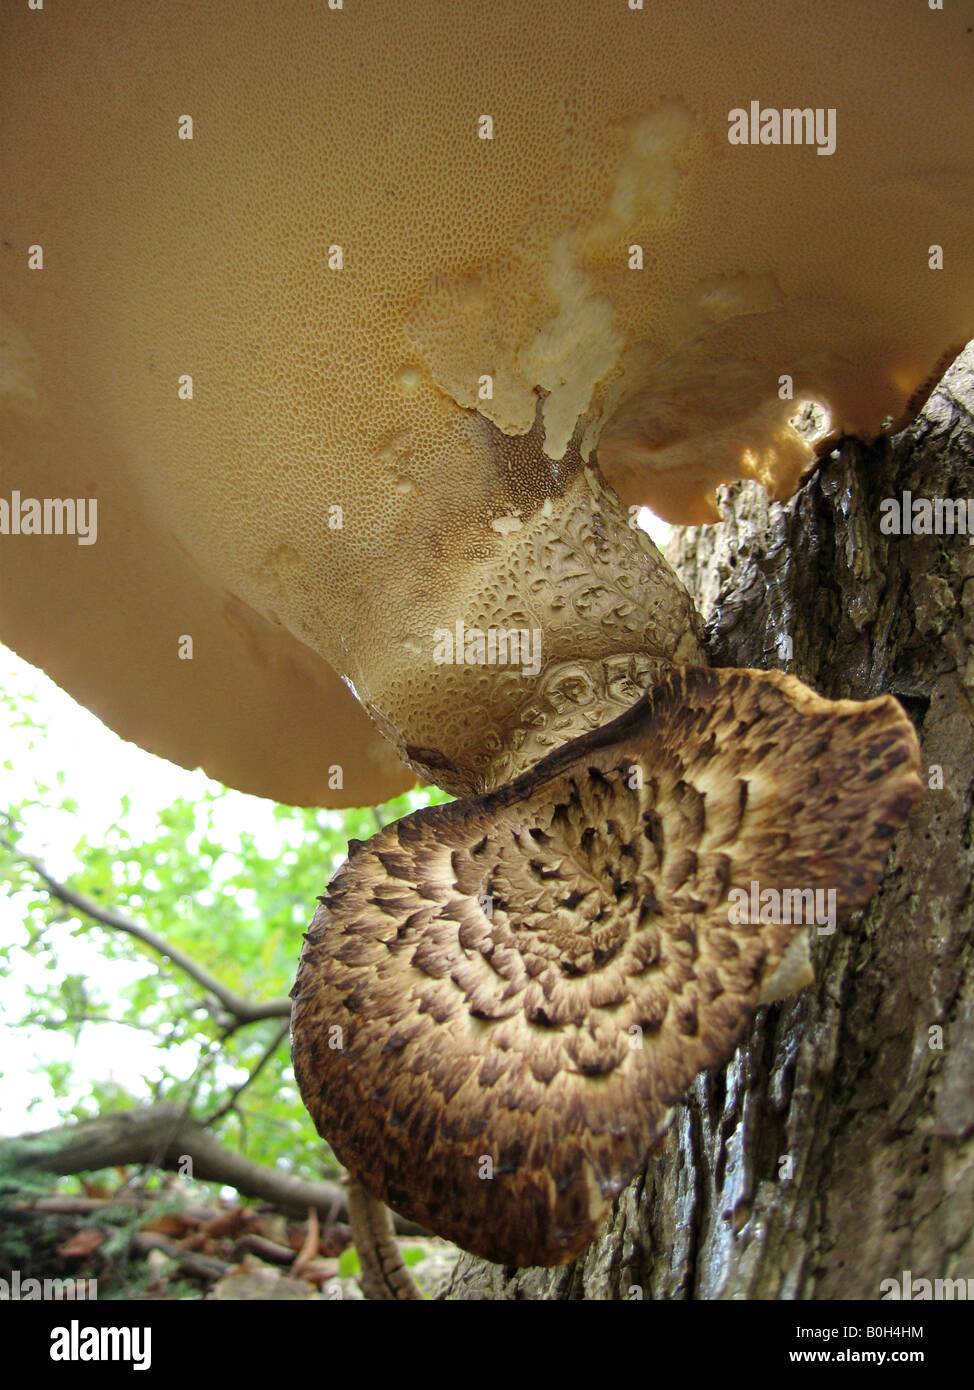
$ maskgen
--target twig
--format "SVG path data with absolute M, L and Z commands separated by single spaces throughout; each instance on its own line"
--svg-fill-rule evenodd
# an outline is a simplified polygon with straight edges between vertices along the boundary
M 217 1280 L 227 1274 L 232 1266 L 225 1261 L 187 1251 L 172 1242 L 153 1232 L 135 1232 L 131 1239 L 132 1249 L 141 1254 L 146 1254 L 152 1251 L 159 1251 L 175 1261 L 182 1272 L 190 1277 L 207 1280 Z
M 290 1000 L 285 998 L 254 1004 L 244 999 L 228 988 L 204 967 L 155 932 L 112 908 L 103 906 L 55 878 L 40 860 L 30 855 L 5 838 L 0 837 L 0 844 L 32 869 L 43 882 L 53 897 L 95 921 L 128 934 L 170 962 L 216 998 L 233 1017 L 239 1026 L 271 1018 L 289 1018 L 291 1010 Z
M 220 1119 L 234 1108 L 239 1097 L 253 1082 L 275 1053 L 288 1034 L 290 1026 L 289 1022 L 285 1022 L 265 1049 L 257 1063 L 244 1081 L 231 1092 L 226 1102 L 217 1110 L 200 1123 L 208 1126 Z

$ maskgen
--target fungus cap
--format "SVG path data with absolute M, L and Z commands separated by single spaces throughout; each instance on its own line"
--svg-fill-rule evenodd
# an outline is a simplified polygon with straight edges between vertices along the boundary
M 498 1264 L 555 1265 L 579 1256 L 655 1144 L 695 1074 L 727 1062 L 793 945 L 806 939 L 813 916 L 791 908 L 807 895 L 842 919 L 868 899 L 884 871 L 892 835 L 922 792 L 917 736 L 890 695 L 864 704 L 821 699 L 791 675 L 690 667 L 674 672 L 623 716 L 561 749 L 497 792 L 404 816 L 351 851 L 314 914 L 292 994 L 292 1049 L 297 1084 L 319 1131 L 368 1191 L 419 1223 Z M 758 881 L 786 909 L 756 904 Z M 653 770 L 637 786 L 633 766 Z
M 345 8 L 214 0 L 175 8 L 112 3 L 43 13 L 8 6 L 2 18 L 7 207 L 3 217 L 3 495 L 98 498 L 100 540 L 86 548 L 52 537 L 2 537 L 3 636 L 126 736 L 241 787 L 290 800 L 342 804 L 382 799 L 408 782 L 333 671 L 364 695 L 392 669 L 421 696 L 428 669 L 413 662 L 417 641 L 459 614 L 506 533 L 564 485 L 572 439 L 582 462 L 594 453 L 623 496 L 683 522 L 708 519 L 716 482 L 750 474 L 785 496 L 812 460 L 812 450 L 786 423 L 804 396 L 822 402 L 836 431 L 871 436 L 914 413 L 943 362 L 974 332 L 974 124 L 969 120 L 974 5 L 964 0 L 939 13 L 906 0 L 871 7 L 807 0 L 780 11 L 742 0 L 724 22 L 704 0 L 629 9 L 624 3 L 447 6 L 427 0 Z M 762 108 L 835 112 L 835 146 L 729 143 L 729 112 Z M 526 435 L 540 420 L 544 467 L 507 469 L 496 439 Z M 44 271 L 27 269 L 27 247 L 44 245 Z M 195 636 L 194 660 L 178 660 L 179 635 Z M 929 268 L 930 246 L 943 246 L 944 270 Z M 193 140 L 177 138 L 182 116 L 193 117 Z M 178 396 L 182 375 L 193 376 L 193 401 Z M 342 789 L 330 786 L 330 764 L 345 767 Z

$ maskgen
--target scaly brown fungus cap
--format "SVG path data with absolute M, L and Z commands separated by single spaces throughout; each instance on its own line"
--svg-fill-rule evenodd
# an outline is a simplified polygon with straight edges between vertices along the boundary
M 302 1096 L 322 1135 L 366 1188 L 405 1215 L 491 1260 L 510 1265 L 557 1264 L 579 1255 L 663 1131 L 669 1113 L 698 1071 L 727 1061 L 792 939 L 809 928 L 785 922 L 738 925 L 730 919 L 728 894 L 736 887 L 834 889 L 840 919 L 868 899 L 882 873 L 892 835 L 921 791 L 916 735 L 899 705 L 890 696 L 864 703 L 824 700 L 790 675 L 685 668 L 608 726 L 567 746 L 497 793 L 413 814 L 351 849 L 310 926 L 293 996 L 293 1058 Z
M 1 635 L 129 738 L 244 788 L 295 801 L 359 803 L 392 794 L 408 781 L 327 667 L 366 685 L 409 666 L 411 645 L 458 616 L 515 523 L 560 493 L 572 434 L 624 494 L 678 520 L 707 519 L 715 482 L 751 474 L 786 495 L 812 456 L 785 422 L 803 395 L 825 402 L 834 428 L 869 436 L 914 411 L 940 363 L 974 331 L 974 123 L 970 119 L 974 5 L 955 0 L 941 13 L 909 0 L 860 7 L 845 0 L 740 0 L 725 14 L 707 0 L 627 5 L 413 0 L 345 7 L 225 0 L 172 7 L 106 1 L 96 6 L 4 7 L 0 22 L 5 153 L 2 374 L 4 492 L 100 499 L 98 545 L 6 536 L 0 544 Z M 728 113 L 749 104 L 836 109 L 836 150 L 728 144 Z M 527 435 L 541 410 L 544 451 L 516 477 L 502 464 L 495 435 Z M 193 663 L 175 659 L 179 634 L 197 637 Z M 45 270 L 28 271 L 26 248 L 44 244 Z M 778 400 L 779 374 L 793 375 L 796 402 Z M 194 375 L 193 403 L 177 399 L 177 378 Z M 329 763 L 346 765 L 344 789 L 329 789 Z M 945 270 L 927 269 L 928 246 L 944 246 Z M 645 269 L 628 269 L 630 244 L 644 247 Z M 196 123 L 192 142 L 176 138 L 183 113 Z M 344 270 L 328 269 L 329 246 L 343 247 Z M 476 138 L 482 114 L 493 117 L 494 139 Z M 493 375 L 493 398 L 478 399 L 481 374 Z M 328 528 L 331 505 L 344 508 L 343 529 Z

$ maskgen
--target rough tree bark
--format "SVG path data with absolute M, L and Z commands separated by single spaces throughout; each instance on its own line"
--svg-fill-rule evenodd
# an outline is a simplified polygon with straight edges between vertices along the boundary
M 601 1237 L 577 1264 L 554 1270 L 505 1270 L 468 1256 L 461 1258 L 445 1297 L 502 1299 L 878 1299 L 885 1278 L 974 1278 L 974 938 L 972 923 L 974 856 L 974 546 L 965 535 L 883 536 L 879 524 L 881 499 L 903 495 L 974 499 L 974 344 L 946 375 L 915 426 L 869 450 L 851 441 L 830 457 L 789 505 L 768 505 L 760 488 L 740 484 L 725 490 L 722 524 L 678 535 L 671 554 L 705 618 L 712 664 L 793 671 L 825 696 L 867 699 L 888 691 L 898 697 L 918 727 L 929 790 L 894 843 L 884 884 L 867 908 L 812 945 L 816 983 L 785 1002 L 761 1010 L 726 1071 L 697 1079 L 659 1151 L 619 1200 Z

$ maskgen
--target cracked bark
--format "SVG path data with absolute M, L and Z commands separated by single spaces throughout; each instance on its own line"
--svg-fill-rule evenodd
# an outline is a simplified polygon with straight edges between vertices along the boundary
M 974 344 L 947 374 L 915 425 L 870 449 L 849 441 L 787 505 L 768 504 L 759 488 L 741 483 L 725 490 L 721 524 L 682 531 L 671 546 L 673 558 L 705 619 L 712 664 L 793 671 L 825 696 L 867 699 L 888 691 L 899 697 L 918 729 L 930 788 L 895 841 L 885 882 L 866 909 L 812 943 L 817 982 L 793 998 L 761 1010 L 726 1071 L 698 1077 L 657 1154 L 619 1200 L 600 1237 L 577 1264 L 554 1270 L 506 1270 L 464 1255 L 444 1296 L 456 1299 L 878 1299 L 884 1278 L 974 1278 L 974 614 L 974 547 L 965 536 L 887 536 L 880 533 L 880 502 L 909 490 L 916 496 L 974 499 Z

